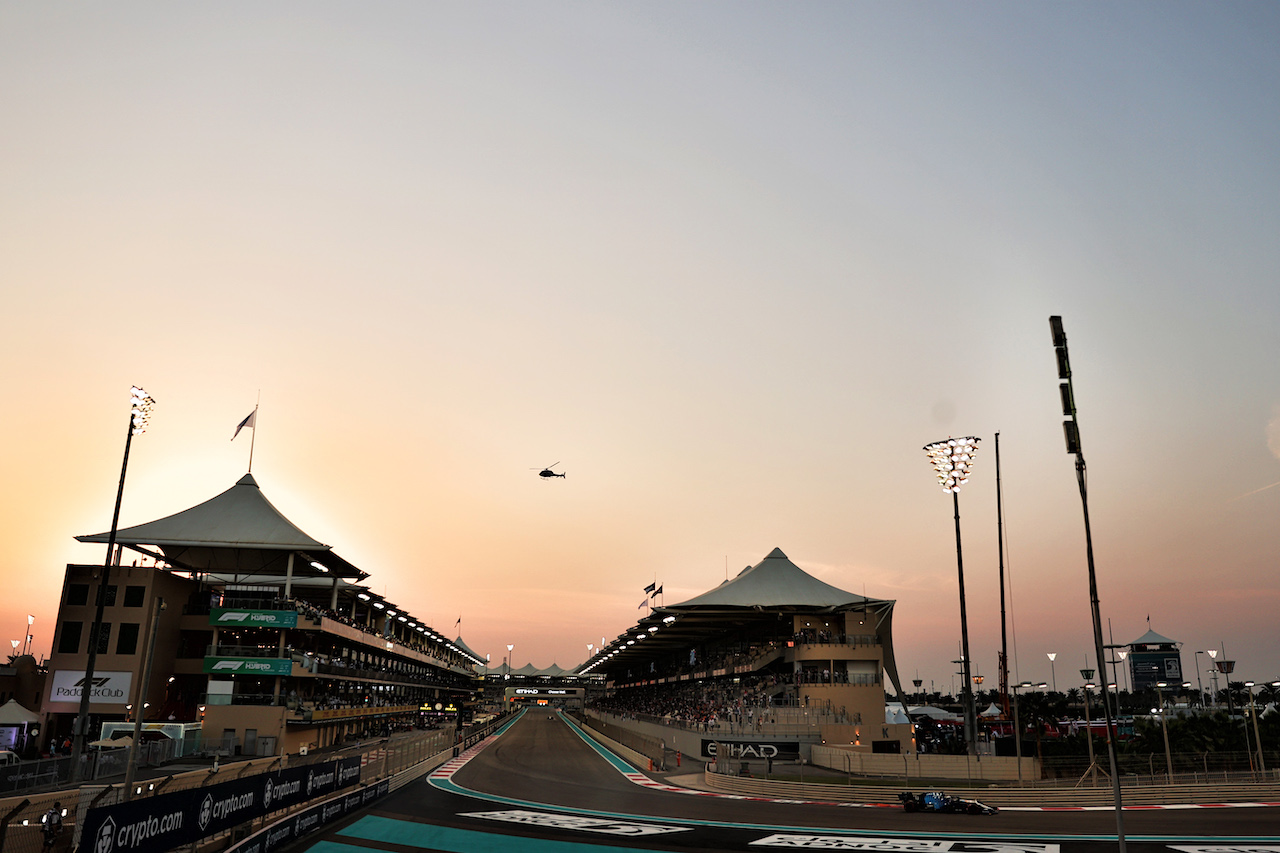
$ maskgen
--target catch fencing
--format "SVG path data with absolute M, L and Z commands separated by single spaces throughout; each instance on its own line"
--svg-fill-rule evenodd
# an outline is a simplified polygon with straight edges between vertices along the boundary
M 318 750 L 305 755 L 274 756 L 224 763 L 193 769 L 175 766 L 172 775 L 157 775 L 154 770 L 135 783 L 132 800 L 204 787 L 285 769 L 359 756 L 361 765 L 360 784 L 365 785 L 390 777 L 452 747 L 455 739 L 454 728 L 450 726 L 437 730 L 405 733 L 335 749 Z M 41 817 L 57 802 L 63 817 L 63 830 L 55 842 L 52 853 L 70 853 L 79 842 L 78 831 L 80 819 L 89 809 L 123 802 L 128 799 L 121 783 L 110 784 L 87 784 L 75 789 L 47 791 L 0 800 L 0 853 L 42 853 Z M 260 818 L 256 826 L 237 827 L 219 832 L 199 842 L 200 851 L 221 849 L 237 837 L 280 818 L 286 813 L 282 810 Z

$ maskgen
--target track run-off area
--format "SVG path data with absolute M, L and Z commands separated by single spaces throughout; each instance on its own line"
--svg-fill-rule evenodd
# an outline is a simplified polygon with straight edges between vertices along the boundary
M 780 849 L 903 851 L 909 853 L 1094 853 L 1118 849 L 1114 810 L 1007 809 L 993 816 L 906 813 L 897 805 L 874 805 L 744 797 L 678 786 L 642 773 L 589 738 L 569 716 L 529 709 L 477 745 L 385 799 L 370 811 L 337 825 L 301 848 L 316 853 L 397 853 L 530 851 L 534 853 L 609 853 L 636 850 L 671 851 L 720 850 L 766 851 Z M 1134 853 L 1280 853 L 1280 807 L 1272 803 L 1240 806 L 1124 809 L 1126 848 Z

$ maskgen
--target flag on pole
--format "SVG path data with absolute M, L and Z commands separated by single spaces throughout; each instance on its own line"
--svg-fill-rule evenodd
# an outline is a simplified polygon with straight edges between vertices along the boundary
M 660 584 L 656 589 L 651 595 L 651 598 L 663 594 L 663 588 Z
M 241 430 L 246 427 L 253 428 L 255 423 L 257 408 L 256 408 L 244 419 L 239 423 L 233 435 L 232 442 L 236 438 Z
M 648 594 L 652 594 L 656 587 L 656 581 L 644 587 L 644 592 Z
M 455 624 L 455 628 L 460 627 L 461 620 L 461 616 L 459 616 L 457 621 Z
M 637 609 L 643 609 L 649 601 L 648 597 L 647 597 L 641 601 Z

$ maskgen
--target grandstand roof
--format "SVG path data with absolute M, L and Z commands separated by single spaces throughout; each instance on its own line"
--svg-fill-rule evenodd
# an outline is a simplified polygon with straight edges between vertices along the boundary
M 789 560 L 777 547 L 758 564 L 744 569 L 734 578 L 698 596 L 677 604 L 653 608 L 649 615 L 594 654 L 577 672 L 615 672 L 631 668 L 642 670 L 649 662 L 697 645 L 714 636 L 757 622 L 764 622 L 806 613 L 818 616 L 840 612 L 858 613 L 867 633 L 878 635 L 884 653 L 884 668 L 899 695 L 905 695 L 900 685 L 891 639 L 893 600 L 874 599 L 847 592 L 817 579 Z
M 746 567 L 734 578 L 692 599 L 662 609 L 672 611 L 729 608 L 742 608 L 779 607 L 791 609 L 810 608 L 836 608 L 868 601 L 863 597 L 840 589 L 815 578 L 791 562 L 779 548 L 775 548 L 758 565 Z
M 202 503 L 166 517 L 116 531 L 116 543 L 148 554 L 142 546 L 157 546 L 171 564 L 192 570 L 222 572 L 238 576 L 262 573 L 281 575 L 285 573 L 288 552 L 301 552 L 308 560 L 295 564 L 294 575 L 327 575 L 359 580 L 368 575 L 332 552 L 331 547 L 308 535 L 289 520 L 267 499 L 252 474 L 246 474 L 231 488 Z M 78 541 L 86 543 L 109 543 L 110 532 L 75 536 Z M 310 566 L 312 559 L 323 567 Z
M 1144 635 L 1130 643 L 1129 646 L 1148 645 L 1179 645 L 1179 642 L 1159 634 L 1154 631 L 1149 629 Z

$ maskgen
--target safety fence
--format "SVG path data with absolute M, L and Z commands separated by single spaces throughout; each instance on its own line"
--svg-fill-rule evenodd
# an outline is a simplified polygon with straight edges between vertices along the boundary
M 195 769 L 174 764 L 172 775 L 158 776 L 152 771 L 149 777 L 136 782 L 129 797 L 122 783 L 82 785 L 78 788 L 0 799 L 0 853 L 41 853 L 44 848 L 42 819 L 57 802 L 63 828 L 52 846 L 52 853 L 66 853 L 78 845 L 82 818 L 90 809 L 246 779 L 266 773 L 282 772 L 293 768 L 360 757 L 360 784 L 365 786 L 422 764 L 433 756 L 452 753 L 455 736 L 453 726 L 437 730 L 403 733 L 380 739 L 353 744 L 340 748 L 315 751 L 307 755 L 274 756 L 220 764 Z M 215 832 L 200 842 L 200 849 L 219 850 L 231 842 L 233 834 L 247 832 L 246 826 Z M 281 812 L 262 816 L 257 822 L 263 824 L 279 819 Z

